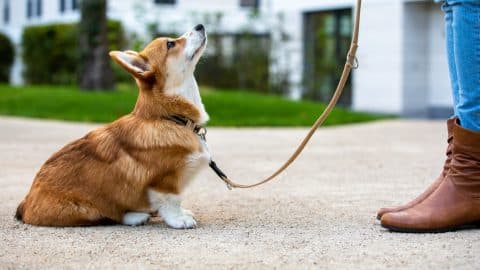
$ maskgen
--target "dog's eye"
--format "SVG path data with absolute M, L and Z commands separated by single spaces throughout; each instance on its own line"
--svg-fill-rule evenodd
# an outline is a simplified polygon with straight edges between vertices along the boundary
M 170 49 L 174 47 L 175 46 L 175 42 L 171 41 L 167 41 L 167 49 Z

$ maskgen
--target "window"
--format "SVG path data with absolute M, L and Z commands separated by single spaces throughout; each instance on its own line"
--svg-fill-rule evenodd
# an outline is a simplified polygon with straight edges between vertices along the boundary
M 59 9 L 60 13 L 63 13 L 71 11 L 75 11 L 79 9 L 79 1 L 77 0 L 59 0 Z
M 31 18 L 33 14 L 33 4 L 32 0 L 27 0 L 27 18 Z
M 77 10 L 78 8 L 78 1 L 76 0 L 72 0 L 71 4 L 72 6 L 72 10 Z
M 41 17 L 42 15 L 43 5 L 43 1 L 41 0 L 27 0 L 26 5 L 26 14 L 27 18 L 37 17 Z
M 246 7 L 251 8 L 258 9 L 259 5 L 259 1 L 261 0 L 240 0 L 240 7 Z
M 61 13 L 64 13 L 66 9 L 66 4 L 65 0 L 60 0 L 59 3 L 59 9 Z
M 9 0 L 5 0 L 4 2 L 3 11 L 3 22 L 6 24 L 8 24 L 10 20 L 10 4 Z
M 342 71 L 337 68 L 345 62 L 346 54 L 349 48 L 352 30 L 352 9 L 340 9 L 335 10 L 312 12 L 304 13 L 303 19 L 304 25 L 304 70 L 303 68 L 304 88 L 303 97 L 323 101 L 329 100 L 340 76 Z M 350 78 L 346 85 L 344 93 L 340 99 L 338 104 L 345 107 L 351 106 L 352 102 L 352 86 Z
M 176 0 L 154 0 L 154 3 L 157 4 L 168 4 L 172 5 L 176 4 Z
M 42 0 L 37 0 L 37 2 L 36 13 L 37 17 L 41 17 L 42 13 Z

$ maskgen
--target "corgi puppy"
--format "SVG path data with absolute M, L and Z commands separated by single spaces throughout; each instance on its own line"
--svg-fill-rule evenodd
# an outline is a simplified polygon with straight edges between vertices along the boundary
M 209 118 L 202 102 L 194 75 L 194 69 L 206 47 L 207 35 L 203 25 L 198 25 L 177 39 L 167 38 L 156 38 L 142 52 L 126 51 L 111 51 L 110 55 L 113 60 L 133 76 L 139 88 L 139 94 L 135 107 L 131 113 L 105 126 L 92 131 L 81 138 L 68 144 L 50 157 L 40 169 L 35 178 L 29 192 L 17 209 L 16 218 L 28 224 L 46 226 L 82 226 L 117 223 L 134 226 L 144 224 L 148 221 L 152 214 L 159 214 L 168 226 L 178 229 L 192 228 L 197 225 L 192 212 L 182 208 L 180 195 L 200 170 L 208 165 L 210 158 L 205 141 L 190 127 L 203 125 Z M 189 124 L 182 125 L 175 121 L 171 121 L 172 117 L 187 119 Z

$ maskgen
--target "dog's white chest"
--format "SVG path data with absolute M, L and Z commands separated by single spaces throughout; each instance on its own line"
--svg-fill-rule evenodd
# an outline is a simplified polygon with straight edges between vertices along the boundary
M 196 152 L 187 156 L 187 161 L 188 167 L 191 167 L 193 171 L 193 169 L 199 170 L 208 165 L 211 159 L 211 155 L 210 155 L 207 143 L 205 141 L 200 139 L 201 146 L 201 150 L 198 152 Z

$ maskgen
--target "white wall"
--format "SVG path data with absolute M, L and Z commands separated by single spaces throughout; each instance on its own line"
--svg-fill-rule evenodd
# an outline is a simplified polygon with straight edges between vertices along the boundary
M 429 79 L 428 65 L 429 29 L 429 17 L 430 3 L 424 2 L 411 2 L 404 5 L 403 26 L 403 57 L 404 61 L 403 70 L 403 94 L 402 99 L 403 107 L 401 112 L 403 115 L 416 116 L 426 116 L 428 107 Z
M 405 62 L 404 66 L 403 115 L 419 117 L 420 116 L 447 116 L 452 106 L 451 92 L 445 44 L 445 35 L 443 17 L 443 13 L 440 9 L 440 5 L 425 1 L 423 2 L 411 2 L 405 4 L 404 29 L 404 56 Z
M 16 85 L 21 84 L 23 80 L 21 76 L 22 71 L 21 52 L 21 36 L 22 32 L 26 19 L 25 5 L 25 1 L 18 1 L 10 0 L 10 20 L 8 24 L 4 24 L 3 17 L 3 5 L 6 0 L 2 0 L 0 3 L 0 7 L 2 11 L 2 18 L 0 22 L 0 31 L 4 33 L 9 36 L 15 48 L 15 52 L 16 56 L 11 70 L 11 83 Z
M 403 42 L 402 38 L 403 16 L 402 1 L 388 1 L 372 0 L 370 1 L 365 1 L 362 16 L 362 20 L 360 28 L 360 36 L 358 56 L 360 65 L 360 68 L 354 72 L 353 97 L 353 109 L 363 111 L 390 113 L 396 114 L 402 112 L 403 80 L 402 73 L 403 67 L 402 46 Z

